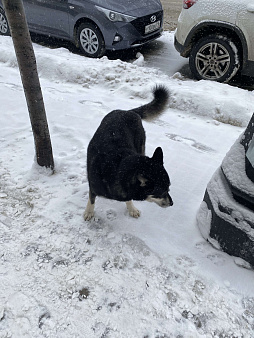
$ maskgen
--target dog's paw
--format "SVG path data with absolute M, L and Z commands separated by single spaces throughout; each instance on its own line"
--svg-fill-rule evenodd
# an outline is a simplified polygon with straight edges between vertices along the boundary
M 132 210 L 129 210 L 129 215 L 132 217 L 136 218 L 140 217 L 141 213 L 139 210 L 134 207 Z
M 141 214 L 139 210 L 137 209 L 134 211 L 129 212 L 129 215 L 132 217 L 136 218 L 140 217 L 140 213 Z
M 90 197 L 89 197 L 86 208 L 84 214 L 84 220 L 86 221 L 90 221 L 94 216 L 94 205 L 95 207 L 94 203 L 92 204 L 90 200 Z
M 130 216 L 136 218 L 140 217 L 140 213 L 141 214 L 139 210 L 136 208 L 132 202 L 133 201 L 127 201 L 126 204 Z
M 84 220 L 86 221 L 90 221 L 93 217 L 94 219 L 94 212 L 92 211 L 85 211 L 84 216 Z

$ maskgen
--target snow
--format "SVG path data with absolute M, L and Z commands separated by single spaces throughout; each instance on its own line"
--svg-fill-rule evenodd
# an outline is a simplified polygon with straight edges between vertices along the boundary
M 245 153 L 244 146 L 240 142 L 244 136 L 242 134 L 238 141 L 233 145 L 228 153 L 228 157 L 223 160 L 222 165 L 223 170 L 230 183 L 234 186 L 238 188 L 245 193 L 251 196 L 254 196 L 254 190 L 252 182 L 245 173 Z
M 161 40 L 172 52 L 175 71 L 171 76 L 149 66 L 144 55 L 139 54 L 137 60 L 128 63 L 120 60 L 90 59 L 74 54 L 63 48 L 51 49 L 34 44 L 51 136 L 56 167 L 55 175 L 34 163 L 34 143 L 28 113 L 10 37 L 0 37 L 0 61 L 1 123 L 0 144 L 1 150 L 0 189 L 0 337 L 83 337 L 114 337 L 118 338 L 155 337 L 251 337 L 254 326 L 254 295 L 253 270 L 244 268 L 240 261 L 216 249 L 204 240 L 196 224 L 196 214 L 201 204 L 207 183 L 236 139 L 240 136 L 252 115 L 253 92 L 222 84 L 205 81 L 194 81 L 183 77 L 177 70 L 182 61 L 174 50 L 172 32 L 164 34 Z M 138 220 L 129 217 L 124 203 L 98 198 L 95 207 L 96 219 L 85 223 L 83 216 L 88 196 L 88 184 L 86 174 L 86 151 L 88 143 L 103 117 L 113 109 L 129 109 L 148 102 L 152 97 L 151 90 L 156 83 L 162 83 L 169 89 L 171 97 L 168 109 L 160 118 L 150 123 L 144 122 L 147 138 L 146 152 L 149 157 L 158 145 L 164 150 L 164 163 L 172 182 L 171 195 L 174 201 L 174 207 L 163 209 L 149 202 L 134 202 L 142 214 Z
M 221 169 L 218 169 L 213 176 L 207 187 L 207 189 L 216 213 L 222 219 L 233 225 L 235 228 L 239 228 L 244 233 L 253 241 L 254 240 L 253 217 L 253 212 L 239 204 L 236 204 L 234 199 L 232 197 L 232 193 L 229 188 Z M 210 212 L 208 208 L 204 206 L 204 201 L 201 205 L 201 220 L 199 220 L 199 214 L 197 218 L 198 224 L 202 233 L 203 237 L 207 239 L 211 242 L 213 241 L 213 245 L 220 249 L 220 246 L 218 242 L 208 236 L 210 232 L 210 225 L 209 218 L 211 217 Z M 229 212 L 222 212 L 219 208 L 224 208 Z M 229 171 L 224 171 L 225 164 L 223 161 L 223 169 L 225 174 Z M 237 183 L 234 180 L 233 184 Z

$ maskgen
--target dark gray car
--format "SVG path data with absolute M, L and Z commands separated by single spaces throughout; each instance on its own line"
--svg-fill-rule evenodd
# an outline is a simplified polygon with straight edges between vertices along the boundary
M 160 0 L 23 0 L 29 29 L 32 32 L 69 40 L 75 43 L 87 57 L 99 57 L 103 55 L 106 50 L 120 50 L 138 46 L 157 38 L 161 35 L 163 22 L 163 12 Z M 5 35 L 9 35 L 9 28 L 1 0 L 0 1 L 0 34 Z

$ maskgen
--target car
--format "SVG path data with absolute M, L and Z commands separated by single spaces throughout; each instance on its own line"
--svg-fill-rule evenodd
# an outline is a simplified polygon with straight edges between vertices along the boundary
M 220 249 L 233 256 L 238 257 L 238 263 L 243 266 L 254 268 L 254 113 L 245 131 L 231 148 L 225 157 L 220 167 L 215 173 L 208 184 L 203 200 L 197 214 L 197 224 L 204 238 L 218 249 Z
M 189 58 L 189 63 L 190 69 L 195 78 L 199 80 L 209 80 L 221 82 L 229 82 L 237 73 L 253 77 L 254 73 L 254 0 L 183 0 L 183 6 L 178 20 L 174 43 L 176 50 L 184 57 Z
M 46 35 L 71 41 L 88 57 L 101 57 L 108 51 L 122 50 L 140 46 L 161 36 L 163 28 L 163 10 L 160 0 L 108 0 L 106 1 L 100 0 L 23 0 L 24 7 L 30 32 Z M 0 34 L 9 36 L 10 32 L 2 1 L 0 0 Z

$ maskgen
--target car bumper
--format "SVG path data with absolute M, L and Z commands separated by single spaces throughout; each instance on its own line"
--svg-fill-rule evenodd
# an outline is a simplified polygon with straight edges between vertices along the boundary
M 106 49 L 112 51 L 125 50 L 123 49 L 135 48 L 139 47 L 154 40 L 158 38 L 162 35 L 162 29 L 154 34 L 152 34 L 146 37 L 138 36 L 140 37 L 134 36 L 128 38 L 130 39 L 120 41 L 120 42 L 114 44 L 106 45 Z
M 174 45 L 175 49 L 179 52 L 181 56 L 185 57 L 185 53 L 186 54 L 184 45 L 181 44 L 177 39 L 176 35 L 175 33 L 174 40 Z
M 248 60 L 247 60 L 244 65 L 241 73 L 244 75 L 252 77 L 254 77 L 254 61 Z
M 160 24 L 159 28 L 152 32 L 145 35 L 145 26 L 149 25 L 148 18 L 149 20 L 152 14 L 147 16 L 148 17 L 140 18 L 131 22 L 127 23 L 115 22 L 117 23 L 112 24 L 111 29 L 109 35 L 109 30 L 103 34 L 105 39 L 105 46 L 107 50 L 121 50 L 130 48 L 134 48 L 145 44 L 151 41 L 160 37 L 163 31 L 163 10 L 154 14 L 158 17 Z M 115 41 L 116 36 L 120 37 L 120 41 Z
M 221 168 L 216 171 L 216 172 L 207 187 L 204 198 L 197 215 L 197 224 L 204 238 L 210 242 L 214 246 L 233 256 L 239 257 L 249 263 L 254 268 L 254 214 L 251 210 L 236 202 L 231 191 L 231 187 L 224 174 Z

